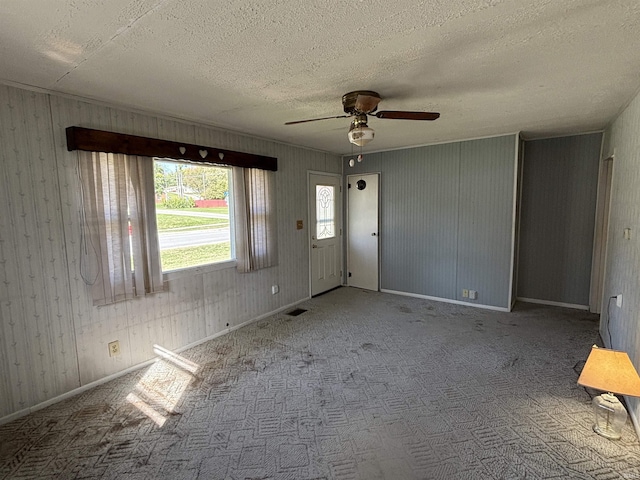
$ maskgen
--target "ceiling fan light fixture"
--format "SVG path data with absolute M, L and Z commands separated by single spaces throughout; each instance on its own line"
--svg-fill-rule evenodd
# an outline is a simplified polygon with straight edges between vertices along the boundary
M 348 134 L 348 138 L 351 143 L 361 147 L 365 146 L 374 139 L 374 130 L 367 125 L 368 116 L 374 116 L 381 119 L 426 120 L 435 120 L 441 116 L 436 112 L 404 111 L 397 111 L 393 110 L 377 111 L 378 105 L 382 98 L 377 92 L 366 90 L 356 90 L 343 95 L 342 100 L 343 108 L 345 115 L 334 116 L 311 119 L 286 122 L 285 125 L 293 125 L 321 120 L 353 117 Z
M 350 142 L 358 146 L 362 147 L 364 146 L 373 140 L 375 132 L 374 130 L 366 125 L 359 125 L 361 126 L 356 126 L 350 129 L 348 136 Z

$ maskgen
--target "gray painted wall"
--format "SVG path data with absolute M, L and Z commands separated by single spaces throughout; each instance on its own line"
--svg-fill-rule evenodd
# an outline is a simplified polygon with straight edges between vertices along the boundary
M 585 306 L 589 306 L 589 298 L 598 175 L 602 133 L 591 134 L 524 142 L 524 157 L 520 249 L 518 269 L 518 297 Z
M 353 167 L 348 166 L 349 157 L 344 157 L 346 175 L 373 172 L 381 172 L 380 220 L 381 264 L 381 289 L 391 290 L 504 308 L 508 308 L 511 273 L 515 157 L 517 136 L 510 135 L 501 137 L 363 155 L 364 160 Z M 479 295 L 476 301 L 462 298 L 462 288 L 478 290 Z
M 478 291 L 478 299 L 474 302 L 490 305 L 509 307 L 512 271 L 516 148 L 518 138 L 514 135 L 505 137 L 464 142 L 461 145 L 459 218 L 458 225 L 457 299 L 462 301 L 462 289 L 472 289 Z

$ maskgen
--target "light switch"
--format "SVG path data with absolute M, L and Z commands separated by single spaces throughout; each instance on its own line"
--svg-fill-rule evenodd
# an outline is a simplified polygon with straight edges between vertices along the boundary
M 299 230 L 303 229 L 303 220 L 297 220 L 296 223 L 296 229 Z

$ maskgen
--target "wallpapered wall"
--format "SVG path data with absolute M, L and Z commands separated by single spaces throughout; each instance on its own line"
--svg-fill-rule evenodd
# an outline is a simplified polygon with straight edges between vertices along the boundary
M 308 253 L 307 230 L 296 230 L 296 219 L 307 221 L 307 170 L 341 173 L 339 157 L 200 126 L 0 85 L 0 201 L 3 208 L 0 217 L 0 419 L 16 414 L 54 397 L 138 364 L 153 357 L 153 344 L 175 349 L 203 339 L 234 326 L 308 297 Z M 279 266 L 247 274 L 238 274 L 234 268 L 198 271 L 182 276 L 172 276 L 164 293 L 103 307 L 94 307 L 80 274 L 79 185 L 76 172 L 77 154 L 66 150 L 65 128 L 72 125 L 121 132 L 278 157 L 277 197 Z M 120 341 L 122 356 L 109 358 L 107 344 L 116 339 Z M 271 295 L 272 284 L 280 285 L 280 294 Z
M 640 125 L 640 95 L 638 95 L 610 127 L 605 133 L 605 145 L 603 151 L 603 159 L 614 153 L 612 189 L 608 238 L 607 244 L 604 300 L 602 308 L 601 333 L 606 345 L 614 349 L 627 351 L 636 368 L 640 371 Z M 627 404 L 638 425 L 640 418 L 640 399 L 628 397 Z M 615 307 L 615 301 L 610 301 L 611 305 L 608 309 L 607 298 L 622 293 L 623 297 L 622 308 Z M 631 228 L 632 234 L 631 239 L 625 239 L 623 233 L 625 228 Z M 608 334 L 607 323 L 611 334 L 611 341 Z M 607 321 L 608 310 L 612 314 Z

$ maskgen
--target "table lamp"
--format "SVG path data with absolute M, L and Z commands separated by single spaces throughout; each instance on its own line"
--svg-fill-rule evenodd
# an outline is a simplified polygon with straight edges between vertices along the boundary
M 600 348 L 594 345 L 581 373 L 577 383 L 583 386 L 607 392 L 593 398 L 592 404 L 594 408 L 595 418 L 594 431 L 604 437 L 614 440 L 619 439 L 627 418 L 627 413 L 622 403 L 615 397 L 614 393 L 625 395 L 640 397 L 640 378 L 626 352 Z

